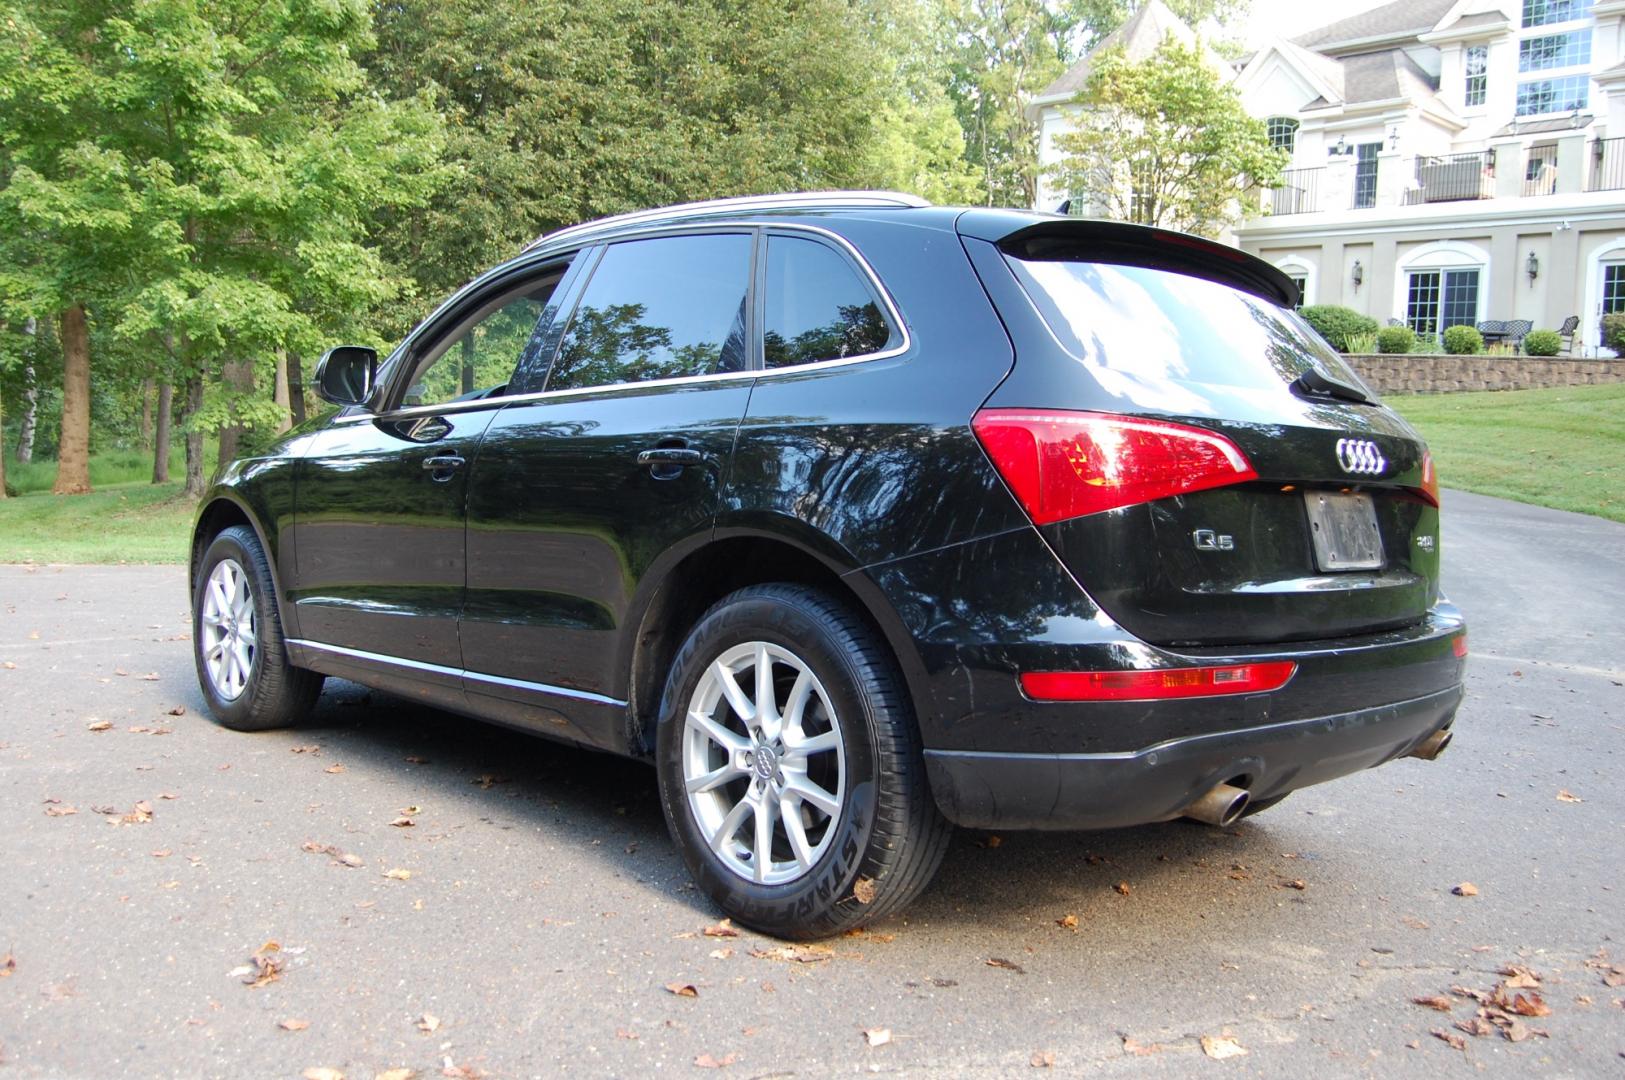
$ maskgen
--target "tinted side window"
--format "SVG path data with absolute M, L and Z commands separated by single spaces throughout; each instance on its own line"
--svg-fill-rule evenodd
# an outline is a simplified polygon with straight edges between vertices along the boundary
M 780 236 L 768 237 L 764 340 L 765 365 L 772 368 L 857 356 L 883 351 L 893 342 L 893 331 L 870 289 L 849 262 L 831 248 L 817 241 Z
M 547 391 L 743 370 L 746 366 L 745 311 L 752 242 L 747 234 L 671 237 L 616 243 L 608 247 L 585 289 L 547 381 Z
M 556 274 L 518 294 L 504 297 L 487 305 L 459 334 L 438 344 L 421 358 L 400 403 L 402 407 L 434 405 L 490 393 L 509 382 L 522 355 L 537 339 L 542 311 L 560 277 Z

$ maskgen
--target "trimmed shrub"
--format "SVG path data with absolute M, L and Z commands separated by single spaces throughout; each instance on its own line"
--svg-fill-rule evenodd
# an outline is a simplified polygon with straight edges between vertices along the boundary
M 1416 334 L 1409 326 L 1389 326 L 1380 330 L 1377 335 L 1377 350 L 1383 354 L 1405 354 L 1411 352 L 1416 344 Z
M 1376 350 L 1379 336 L 1375 333 L 1358 333 L 1348 335 L 1345 342 L 1346 347 L 1344 351 L 1351 354 L 1369 355 Z
M 1468 325 L 1457 325 L 1446 328 L 1443 334 L 1444 352 L 1455 355 L 1477 354 L 1483 351 L 1484 346 L 1483 337 L 1477 329 Z
M 1601 336 L 1603 345 L 1625 356 L 1625 313 L 1612 313 L 1603 316 L 1601 320 Z
M 1300 314 L 1332 347 L 1342 352 L 1350 352 L 1350 338 L 1366 334 L 1375 335 L 1380 328 L 1376 320 L 1346 307 L 1334 305 L 1310 305 L 1301 309 Z
M 1525 353 L 1530 356 L 1541 357 L 1555 357 L 1561 351 L 1562 337 L 1556 330 L 1538 329 L 1529 332 L 1523 339 L 1522 345 Z

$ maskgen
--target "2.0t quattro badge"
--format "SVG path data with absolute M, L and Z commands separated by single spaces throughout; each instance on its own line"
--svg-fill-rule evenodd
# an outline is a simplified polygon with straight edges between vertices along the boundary
M 1387 466 L 1386 460 L 1374 442 L 1367 440 L 1350 439 L 1344 438 L 1336 442 L 1336 456 L 1339 464 L 1346 473 L 1356 474 L 1380 475 Z

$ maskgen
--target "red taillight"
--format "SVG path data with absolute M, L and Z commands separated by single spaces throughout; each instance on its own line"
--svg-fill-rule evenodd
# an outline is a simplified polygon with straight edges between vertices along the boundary
M 990 459 L 1035 523 L 1039 525 L 1175 495 L 1185 494 L 1255 479 L 1257 475 L 1243 453 L 1226 437 L 1205 429 L 1156 420 L 1095 413 L 1000 408 L 980 410 L 971 425 Z
M 1424 451 L 1421 470 L 1421 486 L 1418 492 L 1434 507 L 1440 507 L 1440 496 L 1438 478 L 1430 451 Z
M 1044 701 L 1114 701 L 1214 696 L 1274 691 L 1284 685 L 1295 674 L 1296 664 L 1290 660 L 1243 665 L 1131 671 L 1023 673 L 1020 677 L 1021 688 L 1029 698 Z
M 1465 658 L 1468 654 L 1468 641 L 1467 634 L 1464 632 L 1453 640 L 1452 646 L 1455 657 L 1460 658 Z

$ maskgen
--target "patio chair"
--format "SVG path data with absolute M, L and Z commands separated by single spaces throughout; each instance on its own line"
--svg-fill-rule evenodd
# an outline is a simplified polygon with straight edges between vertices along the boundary
M 1525 336 L 1533 329 L 1533 322 L 1529 320 L 1510 320 L 1505 323 L 1505 335 L 1503 339 L 1515 349 L 1519 349 Z
M 1579 315 L 1571 315 L 1565 319 L 1558 330 L 1559 335 L 1563 338 L 1563 349 L 1566 354 L 1572 354 L 1575 343 L 1575 337 L 1580 321 Z
M 1477 323 L 1476 327 L 1486 345 L 1498 343 L 1506 339 L 1509 334 L 1509 323 L 1499 320 L 1485 320 Z

